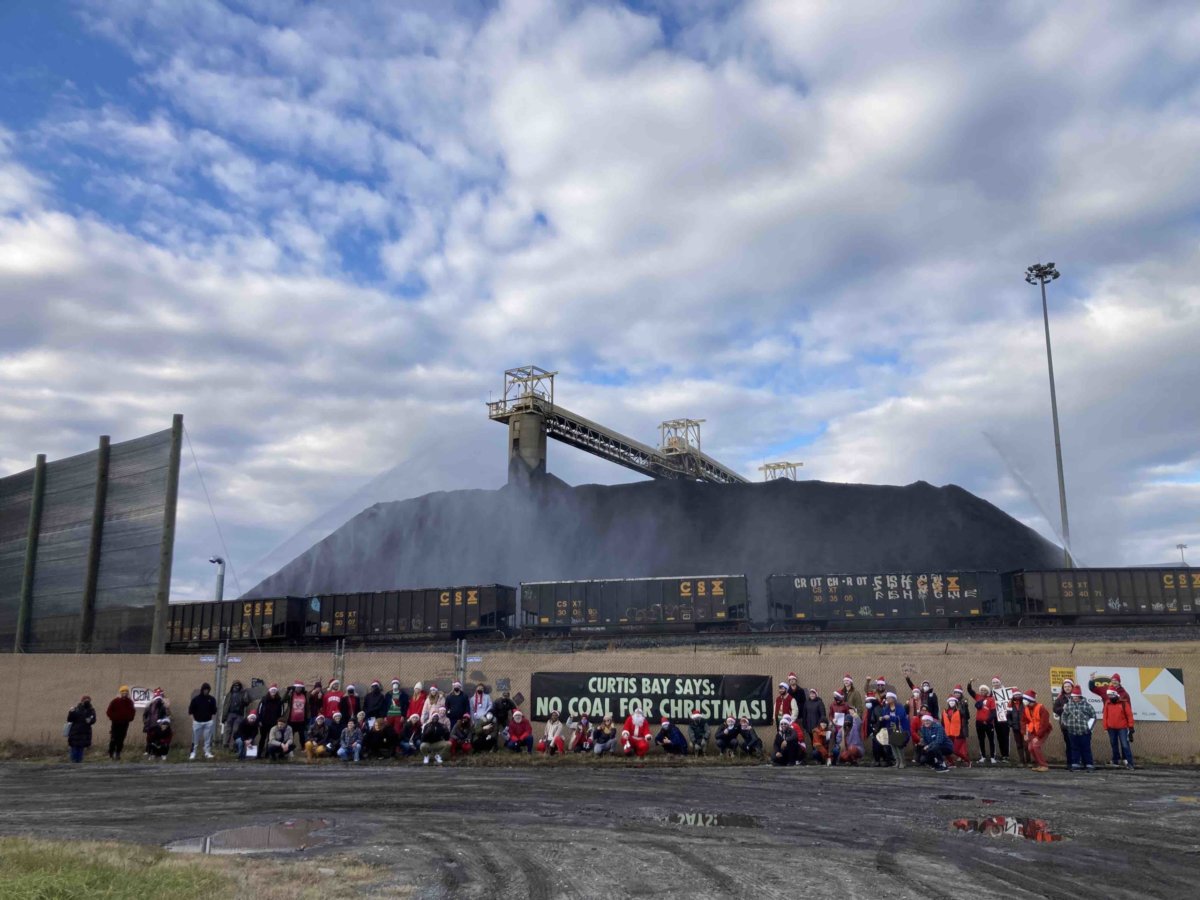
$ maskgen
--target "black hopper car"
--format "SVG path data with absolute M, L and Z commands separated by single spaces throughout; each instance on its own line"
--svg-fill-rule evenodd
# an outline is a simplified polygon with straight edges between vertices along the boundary
M 994 571 L 948 571 L 771 575 L 766 580 L 767 620 L 750 621 L 748 581 L 744 575 L 724 575 L 521 583 L 521 588 L 487 585 L 178 604 L 170 606 L 168 649 L 175 652 L 212 647 L 225 640 L 238 647 L 312 646 L 343 639 L 353 644 L 448 640 L 453 638 L 615 634 L 666 635 L 679 633 L 767 631 L 873 631 L 1074 625 L 1200 623 L 1200 569 L 1162 568 L 1026 570 L 1001 574 Z

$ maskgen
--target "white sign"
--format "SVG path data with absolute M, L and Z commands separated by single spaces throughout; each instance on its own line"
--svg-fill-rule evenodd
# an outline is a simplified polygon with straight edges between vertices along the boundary
M 213 663 L 217 660 L 215 656 L 200 656 L 199 661 L 202 663 Z
M 482 656 L 468 656 L 465 661 L 468 663 L 480 663 L 484 660 Z
M 130 695 L 136 708 L 143 709 L 149 705 L 151 698 L 151 689 L 143 687 L 130 687 Z
M 228 663 L 241 663 L 242 659 L 239 657 L 228 657 L 227 660 Z
M 1115 667 L 1077 666 L 1051 668 L 1052 695 L 1060 694 L 1063 677 L 1070 677 L 1081 686 L 1083 694 L 1095 708 L 1099 718 L 1103 716 L 1103 698 L 1089 691 L 1089 684 L 1093 683 L 1102 692 L 1106 690 L 1113 674 L 1119 675 L 1122 686 L 1130 696 L 1135 725 L 1145 722 L 1187 722 L 1187 713 L 1182 670 L 1177 668 L 1147 667 Z

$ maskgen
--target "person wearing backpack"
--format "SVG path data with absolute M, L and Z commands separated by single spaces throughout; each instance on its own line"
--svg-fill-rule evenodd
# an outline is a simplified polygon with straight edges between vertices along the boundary
M 92 740 L 92 727 L 96 721 L 96 712 L 92 705 L 90 696 L 84 695 L 76 706 L 69 710 L 66 723 L 64 729 L 68 744 L 70 761 L 74 763 L 81 763 L 87 748 L 91 746 Z

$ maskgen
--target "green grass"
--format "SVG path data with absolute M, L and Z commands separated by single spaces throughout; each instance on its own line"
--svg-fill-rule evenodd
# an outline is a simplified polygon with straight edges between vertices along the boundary
M 181 900 L 231 895 L 233 882 L 221 873 L 208 871 L 200 864 L 173 857 L 163 850 L 133 845 L 59 842 L 0 837 L 0 899 L 13 900 L 136 900 L 156 896 L 167 896 Z

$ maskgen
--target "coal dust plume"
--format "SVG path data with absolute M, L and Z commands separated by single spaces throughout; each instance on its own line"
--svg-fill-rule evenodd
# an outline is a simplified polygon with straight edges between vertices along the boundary
M 751 617 L 766 618 L 761 584 L 772 573 L 855 573 L 936 570 L 1005 570 L 1054 566 L 1062 557 L 1058 548 L 993 505 L 956 486 L 935 487 L 925 482 L 893 486 L 778 480 L 762 483 L 718 484 L 681 480 L 655 480 L 630 484 L 569 486 L 550 474 L 498 489 L 442 492 L 369 507 L 251 590 L 247 596 L 307 595 L 494 582 L 515 585 L 523 581 L 717 574 L 747 574 L 752 592 Z

